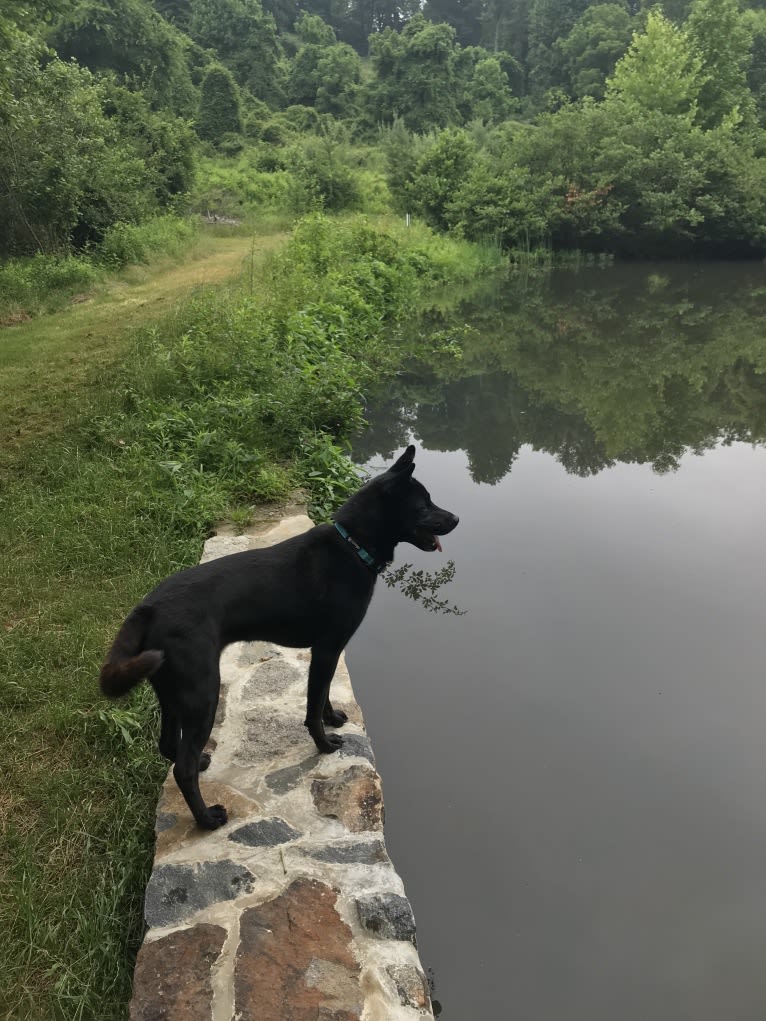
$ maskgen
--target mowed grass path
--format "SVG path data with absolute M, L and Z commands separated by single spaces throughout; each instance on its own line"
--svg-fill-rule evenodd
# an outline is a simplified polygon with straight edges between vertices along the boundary
M 87 295 L 83 295 L 63 311 L 0 330 L 0 458 L 33 438 L 60 431 L 82 417 L 83 401 L 103 396 L 103 370 L 115 365 L 124 353 L 131 333 L 166 315 L 191 292 L 200 287 L 215 286 L 249 270 L 285 240 L 282 233 L 251 238 L 240 236 L 218 237 L 207 233 L 193 246 L 184 260 L 157 261 L 148 266 L 133 266 Z
M 154 707 L 148 686 L 123 703 L 108 705 L 97 693 L 97 671 L 102 657 L 126 611 L 163 576 L 198 559 L 200 538 L 168 529 L 152 512 L 151 498 L 141 491 L 141 480 L 122 477 L 96 439 L 89 439 L 89 421 L 115 402 L 120 365 L 129 354 L 133 332 L 173 313 L 196 286 L 217 286 L 257 266 L 284 238 L 206 237 L 183 261 L 133 269 L 103 286 L 88 300 L 47 317 L 0 330 L 0 708 L 3 730 L 0 752 L 0 1017 L 15 1021 L 109 1021 L 126 1018 L 134 957 L 142 935 L 142 895 L 152 858 L 154 805 L 165 768 L 154 749 Z

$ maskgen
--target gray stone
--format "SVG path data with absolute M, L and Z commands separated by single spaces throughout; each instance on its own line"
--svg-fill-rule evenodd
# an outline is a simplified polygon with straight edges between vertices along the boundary
M 262 709 L 257 711 L 249 710 L 244 715 L 244 735 L 234 759 L 238 764 L 247 765 L 277 758 L 303 745 L 307 747 L 310 741 L 302 720 L 294 716 L 273 713 L 266 715 Z
M 236 842 L 250 846 L 274 846 L 288 842 L 298 838 L 303 834 L 294 829 L 282 819 L 275 817 L 250 823 L 249 823 L 229 834 L 229 839 Z
M 221 727 L 225 721 L 226 715 L 228 697 L 229 685 L 226 681 L 222 680 L 219 692 L 219 698 L 216 710 L 215 721 L 215 727 Z M 214 738 L 209 738 L 206 748 L 213 751 L 217 743 Z
M 365 757 L 374 767 L 376 764 L 371 742 L 369 738 L 363 735 L 351 734 L 343 734 L 343 743 L 338 753 L 342 757 Z
M 177 817 L 174 813 L 170 813 L 158 811 L 157 813 L 155 825 L 155 833 L 159 834 L 173 828 L 176 825 Z
M 189 865 L 169 864 L 156 866 L 147 887 L 145 899 L 145 919 L 150 928 L 175 924 L 216 902 L 231 900 L 251 891 L 255 877 L 247 868 L 230 860 L 190 864 Z
M 369 841 L 349 842 L 325 845 L 314 849 L 307 849 L 303 852 L 311 858 L 328 863 L 373 865 L 383 863 L 390 863 L 383 841 L 378 840 Z
M 266 695 L 277 696 L 282 694 L 297 682 L 303 687 L 305 680 L 305 672 L 285 660 L 280 656 L 274 656 L 255 665 L 243 687 L 243 697 L 246 702 L 253 702 Z
M 270 773 L 265 777 L 267 786 L 277 794 L 284 794 L 297 787 L 305 775 L 315 768 L 320 758 L 319 754 L 314 754 L 296 765 L 283 768 Z
M 419 1010 L 430 1009 L 430 998 L 427 980 L 424 974 L 417 968 L 411 965 L 396 965 L 386 968 L 387 972 L 395 984 L 400 1003 L 404 1006 Z
M 263 642 L 256 641 L 243 643 L 238 660 L 239 665 L 243 666 L 254 665 L 272 658 L 279 653 L 273 647 Z
M 358 899 L 357 904 L 360 921 L 364 929 L 369 933 L 379 938 L 408 941 L 416 945 L 415 922 L 411 906 L 406 898 L 397 894 L 385 893 Z

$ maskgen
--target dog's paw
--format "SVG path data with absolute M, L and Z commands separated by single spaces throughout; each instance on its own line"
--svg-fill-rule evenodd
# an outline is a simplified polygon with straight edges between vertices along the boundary
M 342 727 L 348 720 L 348 716 L 343 710 L 332 710 L 323 717 L 325 725 L 337 728 Z
M 320 742 L 316 742 L 320 752 L 329 754 L 338 751 L 342 746 L 343 742 L 343 738 L 338 735 L 332 734 L 328 735 L 325 735 L 323 740 Z
M 223 825 L 227 822 L 228 816 L 227 811 L 224 806 L 218 804 L 209 807 L 206 811 L 205 816 L 197 820 L 199 826 L 205 829 L 212 830 L 216 829 Z
M 201 772 L 206 770 L 209 766 L 211 762 L 211 755 L 207 752 L 203 752 L 200 757 L 199 766 L 199 771 Z

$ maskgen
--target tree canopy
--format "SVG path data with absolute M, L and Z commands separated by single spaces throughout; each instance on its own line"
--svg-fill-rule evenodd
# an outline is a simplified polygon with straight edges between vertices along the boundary
M 133 221 L 182 203 L 202 153 L 222 158 L 248 150 L 257 173 L 292 174 L 291 186 L 277 185 L 298 204 L 359 202 L 359 174 L 377 175 L 375 202 L 418 214 L 439 228 L 479 238 L 490 235 L 509 248 L 545 245 L 640 255 L 663 253 L 759 254 L 765 250 L 766 3 L 759 0 L 429 0 L 422 6 L 414 0 L 312 0 L 299 10 L 293 0 L 54 0 L 32 6 L 22 0 L 8 0 L 0 14 L 0 36 L 7 58 L 0 69 L 0 181 L 5 227 L 0 253 L 90 244 L 116 219 Z M 382 148 L 387 182 L 380 181 L 381 161 L 370 154 Z M 66 141 L 54 125 L 71 125 Z

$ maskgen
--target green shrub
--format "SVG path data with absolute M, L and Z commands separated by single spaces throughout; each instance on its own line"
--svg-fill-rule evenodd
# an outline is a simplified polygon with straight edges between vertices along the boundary
M 287 213 L 289 209 L 289 199 L 292 177 L 289 172 L 279 169 L 269 173 L 260 168 L 260 158 L 270 148 L 261 145 L 247 150 L 230 160 L 202 158 L 197 187 L 192 198 L 192 209 L 203 214 L 208 212 L 241 218 L 261 216 L 266 213 Z
M 111 268 L 120 268 L 127 265 L 146 262 L 153 254 L 177 254 L 187 247 L 199 229 L 196 221 L 165 215 L 138 225 L 123 223 L 117 223 L 107 230 L 98 249 L 98 259 Z
M 213 65 L 206 74 L 201 85 L 200 103 L 196 126 L 197 133 L 200 138 L 218 145 L 228 133 L 239 134 L 242 129 L 239 94 L 236 84 L 230 72 L 225 68 Z
M 100 278 L 99 272 L 87 258 L 75 256 L 55 256 L 38 254 L 30 258 L 12 259 L 0 265 L 0 315 L 7 316 L 13 313 L 35 314 L 55 307 L 73 295 L 94 286 Z
M 128 471 L 144 476 L 157 512 L 167 513 L 178 526 L 198 529 L 224 516 L 231 507 L 285 495 L 294 484 L 306 485 L 311 495 L 313 513 L 323 518 L 354 482 L 354 474 L 341 452 L 363 425 L 363 397 L 372 380 L 394 370 L 399 358 L 387 335 L 391 325 L 409 313 L 426 287 L 465 273 L 468 245 L 432 235 L 426 228 L 377 230 L 360 217 L 331 218 L 315 213 L 298 223 L 288 244 L 275 255 L 257 292 L 204 294 L 188 302 L 165 328 L 146 333 L 132 361 L 124 412 L 98 427 Z

